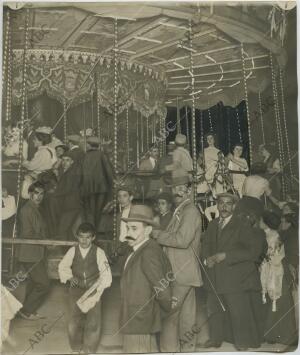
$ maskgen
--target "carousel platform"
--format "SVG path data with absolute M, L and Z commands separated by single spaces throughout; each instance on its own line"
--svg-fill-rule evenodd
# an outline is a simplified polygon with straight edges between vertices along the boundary
M 72 354 L 68 341 L 67 332 L 67 321 L 68 291 L 66 286 L 61 284 L 57 280 L 53 280 L 50 294 L 44 304 L 38 311 L 47 318 L 37 321 L 29 321 L 16 317 L 11 324 L 11 338 L 15 345 L 7 345 L 2 349 L 2 353 L 7 355 L 26 354 Z M 99 354 L 122 353 L 122 336 L 119 331 L 119 308 L 120 302 L 119 281 L 119 277 L 114 277 L 112 285 L 103 295 L 102 316 L 102 336 L 97 351 Z M 197 336 L 197 352 L 208 352 L 201 346 L 208 338 L 208 330 L 205 324 L 206 316 L 206 310 L 202 295 L 201 289 L 198 289 L 198 305 L 197 324 L 204 324 Z M 277 352 L 282 352 L 287 351 L 286 346 L 275 344 L 265 344 L 260 348 L 252 351 Z M 40 331 L 43 327 L 51 330 L 38 340 L 35 337 L 36 332 Z M 232 344 L 224 343 L 222 347 L 222 351 L 231 352 L 236 351 Z M 209 349 L 209 351 L 219 351 L 216 349 Z M 25 284 L 20 287 L 25 288 Z M 296 349 L 287 349 L 291 351 Z

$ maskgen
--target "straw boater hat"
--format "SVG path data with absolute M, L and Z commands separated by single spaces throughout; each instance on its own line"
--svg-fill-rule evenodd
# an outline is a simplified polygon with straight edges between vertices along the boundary
M 128 218 L 120 218 L 125 222 L 132 222 L 136 221 L 139 222 L 143 222 L 147 224 L 155 227 L 159 227 L 157 223 L 154 220 L 153 212 L 151 208 L 149 206 L 143 205 L 135 205 L 131 207 Z
M 48 127 L 44 126 L 42 127 L 38 127 L 35 131 L 36 133 L 40 133 L 44 134 L 51 135 L 52 131 L 51 127 Z
M 187 141 L 187 137 L 185 135 L 181 134 L 177 134 L 175 138 L 175 144 L 179 146 L 181 146 L 185 145 Z

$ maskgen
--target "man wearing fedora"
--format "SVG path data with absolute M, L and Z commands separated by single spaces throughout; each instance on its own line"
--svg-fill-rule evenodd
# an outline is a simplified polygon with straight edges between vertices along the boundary
M 191 342 L 180 341 L 186 338 L 185 333 L 190 332 L 196 321 L 196 303 L 195 288 L 202 286 L 202 281 L 199 263 L 197 259 L 200 246 L 201 226 L 201 217 L 199 211 L 195 206 L 191 197 L 191 184 L 189 175 L 182 169 L 177 169 L 172 174 L 171 184 L 173 197 L 176 207 L 171 220 L 165 231 L 153 230 L 153 236 L 164 248 L 164 250 L 170 261 L 174 273 L 173 296 L 178 299 L 177 305 L 164 321 L 161 336 L 161 351 L 167 352 L 191 351 L 195 350 L 195 341 Z
M 136 205 L 131 208 L 128 218 L 121 218 L 127 225 L 127 235 L 126 240 L 133 250 L 125 260 L 124 269 L 121 278 L 121 318 L 119 331 L 123 333 L 124 337 L 123 342 L 123 349 L 125 353 L 139 353 L 158 352 L 157 341 L 156 335 L 161 331 L 163 315 L 171 310 L 172 302 L 170 283 L 173 279 L 170 263 L 168 259 L 156 241 L 149 238 L 155 224 L 152 209 L 144 205 Z
M 203 238 L 201 255 L 206 269 L 204 280 L 204 286 L 207 292 L 207 304 L 209 324 L 210 339 L 203 345 L 207 348 L 211 347 L 218 348 L 222 345 L 223 341 L 228 341 L 234 344 L 237 350 L 242 351 L 250 347 L 260 347 L 260 335 L 252 301 L 253 292 L 259 292 L 261 288 L 258 269 L 256 263 L 262 252 L 255 239 L 254 231 L 245 217 L 236 215 L 234 211 L 238 201 L 238 196 L 228 193 L 217 194 L 217 205 L 220 217 L 210 222 Z

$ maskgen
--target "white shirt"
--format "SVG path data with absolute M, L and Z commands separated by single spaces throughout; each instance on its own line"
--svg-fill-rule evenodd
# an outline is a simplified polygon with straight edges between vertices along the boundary
M 2 197 L 2 201 L 4 205 L 4 207 L 2 207 L 2 220 L 6 220 L 16 214 L 16 206 L 15 197 L 10 195 L 6 196 L 8 197 Z
M 112 279 L 111 271 L 106 256 L 104 252 L 101 248 L 97 247 L 97 263 L 101 281 L 101 289 L 107 288 L 111 285 Z M 69 249 L 59 264 L 58 269 L 59 276 L 62 283 L 65 283 L 73 277 L 72 269 L 71 268 L 75 254 L 75 246 Z M 80 252 L 83 258 L 85 258 L 91 247 L 87 248 L 83 248 L 79 247 Z
M 181 168 L 186 171 L 188 172 L 193 170 L 193 161 L 188 150 L 184 148 L 179 146 L 180 147 L 177 147 L 173 153 L 173 161 L 175 165 L 177 168 Z
M 127 226 L 126 222 L 125 222 L 121 220 L 120 227 L 120 231 L 119 240 L 122 242 L 124 242 L 127 235 Z M 121 218 L 128 218 L 131 206 L 130 204 L 129 206 L 125 207 L 122 211 Z
M 34 156 L 32 160 L 28 161 L 24 161 L 23 166 L 24 164 L 24 167 L 31 171 L 38 173 L 40 173 L 47 170 L 50 170 L 57 159 L 55 149 L 54 151 L 51 147 L 45 146 L 40 146 Z
M 153 168 L 154 169 L 156 165 L 156 159 L 154 159 L 154 158 L 150 156 L 149 159 Z
M 146 242 L 149 240 L 149 237 L 148 237 L 142 241 L 134 246 L 133 245 L 133 249 L 134 251 L 130 254 L 126 260 L 124 267 L 125 270 L 127 264 L 129 260 L 133 255 L 135 251 L 139 248 Z

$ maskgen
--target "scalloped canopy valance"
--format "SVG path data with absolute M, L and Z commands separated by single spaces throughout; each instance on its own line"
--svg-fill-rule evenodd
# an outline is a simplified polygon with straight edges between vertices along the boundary
M 97 92 L 99 102 L 101 106 L 106 108 L 109 112 L 113 112 L 114 96 L 114 64 L 111 57 L 99 57 L 94 54 L 70 51 L 52 50 L 27 51 L 27 53 L 27 70 L 26 74 L 27 86 L 26 85 L 28 99 L 36 98 L 44 92 L 49 96 L 71 107 L 91 100 L 92 95 Z M 165 99 L 166 87 L 166 81 L 162 75 L 143 65 L 119 61 L 117 66 L 118 78 L 117 90 L 118 96 L 118 108 L 120 113 L 127 107 L 131 106 L 145 117 L 155 114 L 161 117 L 165 117 L 166 113 Z M 12 98 L 13 104 L 20 104 L 22 95 L 22 69 L 23 51 L 15 49 L 13 59 L 13 73 Z

